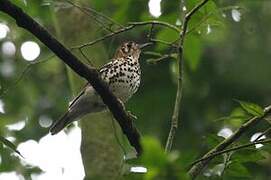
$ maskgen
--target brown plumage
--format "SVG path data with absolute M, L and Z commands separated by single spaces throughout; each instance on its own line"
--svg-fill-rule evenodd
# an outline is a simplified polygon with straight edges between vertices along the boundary
M 140 53 L 141 51 L 139 45 L 134 42 L 125 42 L 118 48 L 112 61 L 104 65 L 99 71 L 102 79 L 108 84 L 110 89 L 114 94 L 118 98 L 123 102 L 125 102 L 137 91 L 140 84 L 140 76 L 141 74 L 139 60 Z M 91 113 L 100 112 L 106 109 L 106 107 L 100 97 L 94 89 L 90 84 L 86 84 L 85 88 L 81 92 L 70 104 L 67 112 L 57 121 L 53 124 L 50 130 L 51 134 L 53 135 L 59 132 L 69 124 L 81 117 L 87 114 Z

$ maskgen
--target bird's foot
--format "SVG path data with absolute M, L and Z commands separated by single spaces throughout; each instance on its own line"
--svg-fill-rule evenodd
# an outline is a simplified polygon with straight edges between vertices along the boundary
M 127 111 L 129 117 L 130 117 L 135 120 L 137 120 L 137 116 L 133 115 L 130 111 Z
M 122 99 L 117 98 L 121 105 L 124 110 L 125 110 L 125 106 L 124 103 L 120 100 Z
M 129 111 L 127 111 L 128 116 L 132 119 L 134 120 L 138 120 L 136 119 L 138 118 Z M 119 99 L 118 100 L 122 106 L 123 109 L 126 110 L 124 103 Z

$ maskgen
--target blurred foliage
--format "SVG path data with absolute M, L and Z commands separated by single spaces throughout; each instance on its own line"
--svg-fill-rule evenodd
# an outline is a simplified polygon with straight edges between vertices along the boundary
M 264 115 L 264 109 L 258 105 L 253 103 L 243 101 L 237 100 L 236 100 L 245 111 L 249 114 L 253 116 L 260 117 Z
M 6 138 L 5 138 L 1 136 L 0 137 L 0 142 L 4 145 L 8 147 L 22 157 L 20 152 L 19 152 L 14 144 Z
M 172 58 L 164 60 L 153 65 L 146 62 L 152 56 L 143 54 L 141 58 L 142 72 L 142 84 L 138 92 L 128 103 L 127 109 L 131 110 L 139 119 L 135 122 L 143 135 L 144 154 L 140 159 L 127 161 L 127 167 L 136 165 L 145 166 L 149 171 L 145 174 L 137 174 L 131 173 L 123 177 L 127 179 L 187 179 L 186 174 L 190 164 L 224 139 L 216 134 L 225 127 L 235 130 L 252 115 L 262 116 L 262 106 L 271 104 L 270 61 L 271 33 L 271 3 L 267 1 L 252 1 L 216 0 L 209 3 L 198 12 L 191 20 L 189 27 L 189 33 L 185 41 L 185 58 L 184 91 L 182 103 L 181 120 L 174 144 L 174 150 L 166 155 L 163 150 L 170 126 L 171 114 L 173 110 L 176 86 L 176 59 Z M 17 48 L 15 56 L 5 56 L 1 50 L 0 59 L 0 98 L 4 104 L 5 114 L 0 113 L 0 136 L 16 138 L 12 143 L 16 145 L 29 139 L 38 140 L 48 133 L 48 129 L 40 126 L 39 121 L 42 117 L 54 120 L 65 111 L 68 102 L 72 96 L 69 88 L 65 66 L 55 58 L 50 58 L 53 54 L 31 34 L 16 26 L 15 22 L 4 14 L 0 12 L 0 23 L 5 23 L 11 29 L 6 39 L 0 39 L 0 46 L 7 41 L 12 41 Z M 199 179 L 249 179 L 262 180 L 271 178 L 271 168 L 270 145 L 266 145 L 259 149 L 253 147 L 219 156 L 214 159 Z M 159 20 L 179 26 L 183 13 L 179 8 L 179 1 L 161 1 L 162 15 L 157 18 L 151 17 L 148 7 L 148 1 L 138 0 L 91 0 L 92 8 L 122 24 L 134 21 Z M 57 30 L 53 25 L 55 12 L 72 7 L 64 1 L 26 1 L 13 1 L 49 30 L 52 34 L 56 34 Z M 38 168 L 26 166 L 17 156 L 10 155 L 11 151 L 1 144 L 0 152 L 1 158 L 0 172 L 16 171 L 29 179 L 31 174 L 39 172 Z M 121 34 L 102 42 L 106 49 L 108 57 L 112 57 L 114 51 L 120 42 L 128 40 L 134 40 L 138 42 L 146 42 L 150 27 L 143 26 Z M 39 63 L 31 65 L 24 74 L 25 69 L 31 63 L 24 60 L 20 52 L 20 47 L 23 42 L 29 40 L 37 41 L 41 48 L 41 53 L 38 59 Z M 155 38 L 171 42 L 179 38 L 177 33 L 161 27 L 155 27 L 154 32 Z M 235 145 L 249 142 L 252 135 L 258 132 L 262 132 L 271 125 L 263 121 L 244 135 Z M 147 50 L 165 54 L 171 53 L 171 49 L 164 45 L 158 44 Z M 23 120 L 27 123 L 20 131 L 8 130 L 7 126 Z M 192 9 L 200 0 L 188 0 L 186 9 Z M 240 21 L 235 21 L 233 16 L 239 15 L 232 10 L 237 10 L 240 14 Z M 71 26 L 80 26 L 80 21 L 76 20 Z M 233 99 L 242 99 L 239 106 Z M 109 32 L 101 28 L 101 35 Z M 11 73 L 6 73 L 5 68 L 11 68 Z M 84 43 L 94 39 L 85 39 Z M 93 49 L 100 50 L 96 45 Z

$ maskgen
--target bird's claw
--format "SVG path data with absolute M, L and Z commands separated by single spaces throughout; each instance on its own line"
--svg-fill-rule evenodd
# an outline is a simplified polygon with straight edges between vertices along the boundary
M 127 112 L 129 116 L 130 117 L 135 120 L 137 120 L 137 116 L 133 115 L 130 111 L 127 111 Z
M 132 119 L 137 120 L 137 117 L 134 115 L 129 111 L 127 111 L 128 116 Z M 122 106 L 125 111 L 125 106 L 123 102 L 119 99 L 118 100 Z
M 117 98 L 121 105 L 124 110 L 125 110 L 125 106 L 123 102 L 118 98 Z

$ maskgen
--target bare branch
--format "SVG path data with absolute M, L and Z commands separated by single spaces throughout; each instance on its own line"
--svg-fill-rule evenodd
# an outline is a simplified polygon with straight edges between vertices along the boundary
M 269 127 L 269 128 L 259 135 L 253 142 L 257 142 L 258 141 L 266 135 L 270 133 L 271 131 L 271 127 Z
M 115 31 L 97 39 L 87 43 L 80 45 L 72 47 L 72 49 L 84 48 L 85 47 L 90 46 L 107 39 L 124 32 L 134 29 L 136 27 L 141 26 L 152 25 L 150 26 L 157 25 L 161 26 L 166 27 L 173 30 L 178 33 L 182 32 L 175 26 L 165 22 L 159 21 L 144 21 L 142 22 L 134 22 L 128 23 L 129 25 L 119 29 Z
M 84 57 L 88 64 L 92 66 L 93 67 L 95 67 L 91 60 L 89 59 L 83 51 L 83 49 L 79 49 L 79 51 L 83 57 Z
M 178 80 L 176 97 L 175 102 L 174 110 L 171 121 L 171 126 L 169 134 L 167 140 L 165 150 L 167 152 L 171 151 L 174 137 L 175 137 L 175 134 L 178 127 L 179 113 L 181 108 L 181 104 L 183 84 L 183 48 L 185 37 L 187 30 L 187 28 L 189 21 L 194 14 L 205 4 L 210 0 L 203 0 L 184 16 L 183 23 L 182 32 L 181 30 L 180 38 L 178 46 L 178 73 Z
M 163 44 L 170 47 L 177 48 L 179 47 L 176 45 L 175 46 L 175 41 L 173 42 L 168 42 L 163 40 L 157 39 L 150 39 L 149 41 L 154 43 L 158 43 Z
M 93 45 L 97 43 L 112 37 L 116 35 L 130 30 L 136 27 L 135 25 L 129 25 L 131 26 L 127 26 L 118 30 L 108 34 L 104 36 L 90 42 L 80 45 L 71 47 L 71 49 L 78 49 Z
M 181 32 L 178 27 L 175 26 L 171 24 L 161 21 L 144 21 L 140 22 L 132 22 L 127 24 L 140 26 L 147 25 L 158 25 L 166 27 L 173 30 L 174 31 L 178 33 L 179 33 Z
M 148 58 L 147 63 L 155 64 L 161 61 L 171 58 L 177 58 L 172 55 L 174 54 L 166 54 L 164 55 L 163 55 L 157 58 L 153 59 L 149 59 Z
M 147 36 L 149 42 L 151 40 L 153 35 L 154 25 L 151 25 L 151 27 Z
M 123 25 L 121 25 L 121 24 L 117 22 L 113 19 L 107 16 L 102 13 L 99 12 L 92 8 L 89 7 L 85 8 L 87 7 L 82 7 L 74 3 L 70 0 L 65 0 L 68 2 L 73 5 L 77 6 L 78 7 L 94 14 L 100 17 L 101 17 L 106 20 L 112 23 L 113 24 L 120 26 L 118 27 L 123 27 Z
M 271 143 L 271 139 L 265 139 L 267 140 L 262 140 L 254 141 L 250 143 L 245 144 L 233 147 L 234 148 L 231 148 L 220 151 L 217 152 L 209 155 L 209 156 L 204 157 L 197 160 L 192 163 L 191 162 L 191 166 L 192 166 L 202 161 L 206 160 L 210 158 L 213 158 L 219 155 L 230 152 L 244 149 L 245 148 L 256 145 L 257 144 L 264 144 Z

